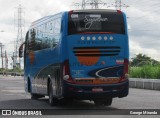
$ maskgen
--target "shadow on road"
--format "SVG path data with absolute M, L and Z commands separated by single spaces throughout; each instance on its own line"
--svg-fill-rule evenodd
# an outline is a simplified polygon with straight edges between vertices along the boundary
M 72 109 L 81 110 L 95 110 L 99 109 L 108 110 L 117 109 L 113 107 L 98 106 L 94 106 L 96 105 L 92 102 L 86 100 L 86 101 L 75 100 L 72 102 L 65 104 L 58 103 L 56 106 L 50 106 L 48 102 L 48 99 L 44 98 L 44 99 L 33 100 L 29 99 L 25 99 L 11 100 L 1 101 L 0 104 L 0 109 L 58 109 L 71 110 L 69 109 L 74 110 Z

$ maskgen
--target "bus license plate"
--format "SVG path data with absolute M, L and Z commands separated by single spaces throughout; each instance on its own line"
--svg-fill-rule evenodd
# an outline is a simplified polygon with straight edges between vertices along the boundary
M 92 91 L 95 92 L 102 92 L 104 90 L 101 88 L 93 88 Z

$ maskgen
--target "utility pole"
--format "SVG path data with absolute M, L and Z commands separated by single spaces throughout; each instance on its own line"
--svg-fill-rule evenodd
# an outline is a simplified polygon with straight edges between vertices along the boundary
M 86 0 L 82 0 L 82 4 L 81 8 L 84 9 L 85 9 L 86 4 Z
M 5 49 L 5 68 L 7 71 L 8 67 L 8 62 L 7 51 Z
M 115 7 L 117 10 L 121 10 L 121 0 L 115 0 Z
M 4 45 L 1 43 L 0 42 L 1 53 L 2 65 L 2 70 L 4 68 L 3 63 L 3 49 Z
M 15 42 L 14 48 L 13 59 L 13 65 L 14 69 L 17 67 L 21 68 L 21 61 L 20 57 L 18 61 L 18 51 L 19 47 L 24 41 L 23 35 L 24 29 L 25 24 L 24 15 L 23 9 L 21 5 L 19 5 L 17 9 L 16 15 L 17 13 L 17 15 L 15 19 L 15 24 L 17 28 L 17 38 Z

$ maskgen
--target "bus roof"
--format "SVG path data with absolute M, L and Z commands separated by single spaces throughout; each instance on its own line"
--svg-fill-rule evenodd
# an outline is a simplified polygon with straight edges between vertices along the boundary
M 122 11 L 109 9 L 86 9 L 84 10 L 77 10 L 65 11 L 68 12 L 77 13 L 84 12 L 88 12 L 93 13 L 98 12 L 102 12 L 115 13 L 117 12 L 122 13 Z M 52 15 L 46 16 L 33 22 L 32 23 L 30 28 L 31 28 L 38 24 L 38 25 L 42 24 L 48 20 L 50 20 L 50 19 L 59 15 L 65 12 L 61 12 L 59 13 L 58 13 L 54 15 Z
M 31 27 L 33 27 L 38 24 L 42 24 L 40 23 L 44 24 L 42 23 L 45 22 L 51 19 L 52 18 L 57 16 L 63 13 L 64 12 L 59 12 L 61 13 L 58 13 L 54 15 L 52 15 L 46 16 L 35 21 L 31 23 Z
M 108 12 L 112 13 L 119 12 L 118 10 L 108 9 L 87 9 L 83 10 L 72 10 L 71 12 L 75 13 L 78 12 Z

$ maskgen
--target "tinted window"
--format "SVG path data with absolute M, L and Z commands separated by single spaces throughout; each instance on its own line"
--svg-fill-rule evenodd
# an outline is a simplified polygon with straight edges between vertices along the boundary
M 120 34 L 125 34 L 124 22 L 123 15 L 123 14 L 115 12 L 110 13 L 106 12 L 99 13 L 93 12 L 95 13 L 87 13 L 81 12 L 77 13 L 78 12 L 70 14 L 69 15 L 69 22 L 68 33 L 69 35 L 73 34 L 89 32 L 110 32 Z
M 36 50 L 34 51 L 48 48 L 52 48 L 55 47 L 58 43 L 60 39 L 61 27 L 61 18 L 56 18 L 58 19 L 54 19 L 49 22 L 45 23 L 44 24 L 39 26 L 36 29 L 35 27 L 36 32 L 35 30 L 36 34 L 35 42 L 35 46 L 34 50 Z
M 36 32 L 35 34 L 35 29 L 31 29 L 27 32 L 26 39 L 26 44 L 27 52 L 32 51 L 34 50 L 35 46 L 35 38 Z

